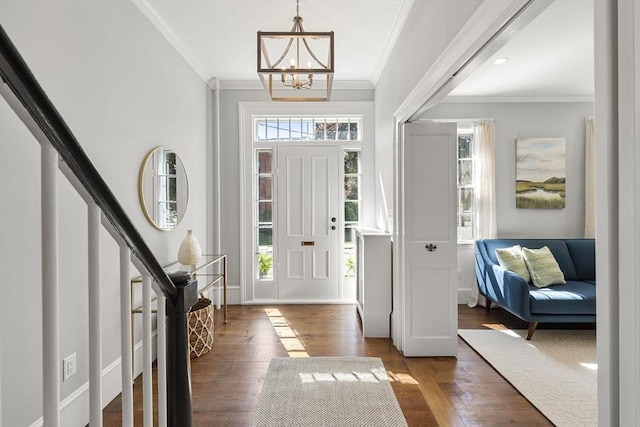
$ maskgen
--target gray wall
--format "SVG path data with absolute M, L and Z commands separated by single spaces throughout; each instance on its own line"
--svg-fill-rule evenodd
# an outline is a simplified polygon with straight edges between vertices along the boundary
M 441 103 L 427 112 L 422 118 L 464 119 L 493 118 L 496 122 L 496 184 L 497 228 L 499 237 L 534 237 L 567 238 L 584 236 L 584 224 L 585 124 L 587 117 L 593 116 L 594 106 L 593 102 L 573 103 L 556 102 L 552 103 L 523 103 Z M 566 209 L 516 209 L 515 200 L 515 179 L 516 139 L 527 137 L 566 137 Z
M 205 250 L 206 227 L 207 109 L 209 90 L 206 85 L 131 2 L 25 1 L 4 1 L 0 2 L 0 22 L 74 133 L 161 263 L 176 260 L 178 246 L 189 228 L 193 228 Z M 42 416 L 41 369 L 42 364 L 41 331 L 40 187 L 39 146 L 0 97 L 0 290 L 2 309 L 0 313 L 2 377 L 2 426 L 30 425 Z M 86 211 L 84 203 L 59 174 L 60 237 L 61 357 L 77 352 L 77 375 L 61 385 L 61 398 L 65 399 L 88 381 Z M 145 219 L 138 200 L 138 171 L 147 152 L 159 145 L 171 146 L 181 157 L 187 170 L 190 187 L 189 207 L 182 223 L 176 231 L 162 232 L 154 229 Z M 118 248 L 103 231 L 102 278 L 104 367 L 109 366 L 119 358 L 119 323 Z M 63 416 L 63 425 L 82 425 L 86 422 L 68 422 Z M 113 372 L 118 382 L 108 386 L 119 386 L 119 370 Z M 103 397 L 108 401 L 112 398 L 108 390 Z M 86 416 L 87 406 L 83 405 L 81 417 Z

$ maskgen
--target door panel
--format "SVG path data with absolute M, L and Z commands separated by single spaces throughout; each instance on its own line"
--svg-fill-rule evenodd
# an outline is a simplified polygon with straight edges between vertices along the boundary
M 311 193 L 312 201 L 311 211 L 312 219 L 312 236 L 317 237 L 329 237 L 329 222 L 330 197 L 331 184 L 330 167 L 329 162 L 330 158 L 326 157 L 312 157 L 311 173 L 313 174 L 311 182 L 312 189 Z
M 286 158 L 286 185 L 287 185 L 285 198 L 286 200 L 287 219 L 285 223 L 287 228 L 287 236 L 303 236 L 304 232 L 304 215 L 305 211 L 304 204 L 305 199 L 304 188 L 304 178 L 303 174 L 304 168 L 304 158 L 291 156 Z
M 340 235 L 340 196 L 339 147 L 284 146 L 277 148 L 278 169 L 277 198 L 278 262 L 277 283 L 279 299 L 295 301 L 324 301 L 340 299 L 340 262 L 341 258 Z M 336 222 L 331 222 L 332 218 L 336 218 Z
M 404 228 L 403 244 L 401 248 L 405 271 L 403 282 L 404 294 L 403 351 L 406 356 L 454 356 L 457 351 L 457 237 L 455 225 L 456 219 L 456 155 L 457 133 L 455 124 L 412 123 L 403 125 L 402 148 L 402 172 L 405 176 L 403 190 L 405 215 L 402 219 Z

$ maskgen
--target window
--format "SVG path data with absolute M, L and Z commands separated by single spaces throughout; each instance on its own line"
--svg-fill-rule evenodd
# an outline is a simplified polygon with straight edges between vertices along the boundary
M 293 117 L 267 118 L 263 117 L 254 119 L 254 140 L 258 142 L 299 142 L 338 141 L 342 142 L 351 141 L 361 141 L 361 118 L 357 117 Z
M 272 158 L 273 151 L 269 149 L 256 150 L 257 170 L 256 178 L 257 192 L 257 215 L 256 238 L 257 246 L 255 263 L 257 263 L 258 278 L 262 280 L 273 280 L 273 198 L 272 194 L 273 188 L 273 177 Z
M 474 166 L 473 152 L 474 146 L 473 124 L 468 124 L 458 123 L 458 140 L 457 163 L 457 198 L 458 202 L 457 217 L 457 228 L 458 242 L 467 242 L 473 240 L 475 235 L 475 210 L 473 170 Z
M 355 276 L 355 259 L 356 255 L 355 240 L 356 238 L 354 229 L 359 225 L 360 220 L 361 194 L 360 190 L 362 179 L 360 156 L 360 150 L 344 150 L 344 250 L 343 250 L 345 266 L 344 272 L 346 278 L 351 278 Z

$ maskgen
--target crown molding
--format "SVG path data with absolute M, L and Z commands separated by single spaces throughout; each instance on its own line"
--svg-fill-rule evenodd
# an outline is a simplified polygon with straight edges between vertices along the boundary
M 505 96 L 501 97 L 495 96 L 448 96 L 439 101 L 442 103 L 594 103 L 594 96 L 549 96 L 545 97 L 525 96 Z
M 257 79 L 255 80 L 221 80 L 218 82 L 220 90 L 264 90 L 264 88 L 260 81 Z M 373 90 L 374 88 L 370 81 L 362 80 L 352 80 L 354 81 L 346 80 L 335 81 L 334 79 L 332 90 Z
M 398 39 L 414 4 L 415 0 L 402 0 L 400 7 L 391 28 L 391 30 L 381 56 L 375 69 L 371 77 L 371 84 L 375 87 L 394 49 Z
M 136 7 L 145 15 L 154 26 L 165 38 L 183 58 L 208 86 L 213 89 L 214 79 L 210 79 L 201 63 L 195 57 L 191 52 L 184 44 L 171 27 L 161 16 L 159 12 L 154 8 L 148 0 L 131 0 Z

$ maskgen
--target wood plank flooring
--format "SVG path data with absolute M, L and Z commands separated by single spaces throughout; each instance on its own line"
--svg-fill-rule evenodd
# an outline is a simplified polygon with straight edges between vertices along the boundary
M 409 426 L 552 426 L 550 422 L 463 341 L 459 339 L 458 358 L 405 358 L 395 348 L 389 339 L 366 339 L 362 336 L 359 322 L 354 305 L 284 305 L 280 306 L 230 306 L 228 312 L 229 323 L 224 326 L 220 310 L 216 311 L 214 344 L 212 351 L 191 361 L 195 426 L 246 426 L 250 424 L 271 358 L 291 356 L 373 356 L 381 358 L 392 379 L 392 385 Z M 500 309 L 495 309 L 487 314 L 484 309 L 459 306 L 459 328 L 484 328 L 483 324 L 501 324 L 511 328 L 526 328 L 526 323 L 522 322 Z M 105 410 L 105 426 L 120 426 L 120 399 L 116 398 Z M 136 426 L 142 425 L 142 408 L 140 376 L 136 381 L 135 392 Z

